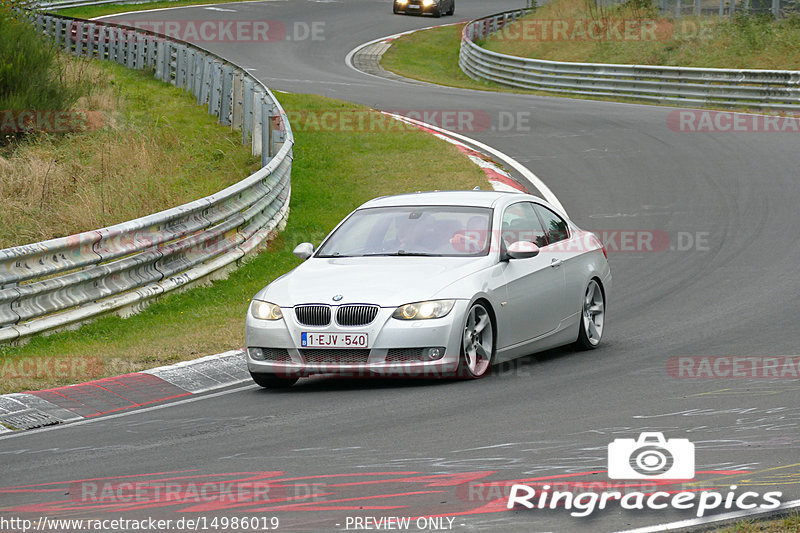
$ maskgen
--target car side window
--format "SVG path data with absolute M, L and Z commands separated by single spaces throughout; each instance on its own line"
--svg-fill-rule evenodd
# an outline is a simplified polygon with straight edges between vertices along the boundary
M 536 204 L 535 209 L 541 218 L 547 233 L 550 244 L 569 238 L 569 232 L 567 223 L 558 215 L 546 207 Z
M 547 244 L 545 232 L 531 202 L 521 202 L 511 205 L 507 208 L 503 216 L 502 223 L 502 242 L 504 249 L 514 242 L 521 241 L 531 242 L 541 247 Z

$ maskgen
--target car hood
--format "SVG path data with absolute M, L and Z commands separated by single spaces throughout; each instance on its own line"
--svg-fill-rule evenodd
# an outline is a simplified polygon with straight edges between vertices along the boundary
M 435 298 L 470 298 L 472 294 L 453 294 L 449 291 L 440 295 L 444 289 L 460 279 L 487 267 L 487 258 L 417 257 L 362 257 L 358 258 L 311 258 L 258 293 L 255 298 L 286 307 L 307 303 L 341 304 L 354 303 L 366 303 L 389 307 Z M 343 298 L 334 302 L 333 297 L 339 295 Z

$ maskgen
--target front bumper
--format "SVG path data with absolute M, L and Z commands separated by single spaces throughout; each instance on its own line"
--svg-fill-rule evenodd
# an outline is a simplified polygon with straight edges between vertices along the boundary
M 390 318 L 396 307 L 381 308 L 371 324 L 361 327 L 342 327 L 333 322 L 327 327 L 302 326 L 296 319 L 293 308 L 282 308 L 283 318 L 275 321 L 254 319 L 248 311 L 246 326 L 247 365 L 250 372 L 302 377 L 326 373 L 351 376 L 424 377 L 444 377 L 454 374 L 458 368 L 464 317 L 469 303 L 465 300 L 457 300 L 455 306 L 447 316 L 438 319 L 406 321 Z M 334 348 L 326 349 L 307 349 L 300 346 L 301 332 L 352 333 L 367 333 L 369 341 L 368 348 L 363 350 Z M 421 351 L 434 347 L 443 349 L 444 355 L 435 360 L 424 360 Z
M 395 1 L 394 4 L 396 10 L 403 13 L 420 13 L 418 14 L 430 13 L 436 10 L 438 6 L 437 4 L 432 4 L 429 6 L 423 6 L 421 2 L 417 3 L 412 1 L 402 4 Z

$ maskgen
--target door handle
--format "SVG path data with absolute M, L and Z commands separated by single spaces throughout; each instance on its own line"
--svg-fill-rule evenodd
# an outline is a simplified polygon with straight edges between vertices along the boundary
M 552 268 L 556 268 L 560 267 L 563 261 L 561 259 L 553 258 L 550 265 Z

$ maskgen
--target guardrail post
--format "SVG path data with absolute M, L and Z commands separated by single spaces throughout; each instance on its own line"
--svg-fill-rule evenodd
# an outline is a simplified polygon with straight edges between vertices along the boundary
M 161 80 L 166 83 L 172 83 L 172 51 L 174 47 L 169 41 L 164 41 L 164 63 L 162 72 L 162 76 Z
M 772 0 L 772 6 L 771 10 L 773 15 L 776 19 L 780 17 L 780 0 Z
M 99 60 L 106 60 L 108 33 L 106 27 L 101 25 L 97 30 L 97 45 L 96 50 L 97 56 Z
M 208 103 L 210 98 L 213 61 L 209 56 L 203 56 L 203 67 L 200 92 L 198 104 L 203 105 Z
M 146 36 L 141 33 L 137 32 L 136 35 L 136 59 L 135 63 L 137 69 L 143 70 L 145 67 L 145 61 L 147 44 L 147 40 Z
M 175 82 L 175 86 L 179 88 L 184 88 L 186 79 L 186 47 L 183 45 L 178 45 L 176 49 L 176 59 Z
M 219 116 L 220 114 L 221 90 L 221 63 L 217 61 L 212 61 L 211 76 L 209 91 L 208 106 L 208 114 Z
M 61 42 L 61 36 L 63 32 L 64 22 L 62 19 L 56 19 L 54 23 L 53 40 L 56 46 L 59 46 Z
M 253 156 L 257 156 L 262 155 L 262 150 L 264 143 L 262 132 L 263 132 L 263 117 L 262 106 L 264 93 L 258 89 L 254 89 L 252 101 L 253 111 L 252 115 L 253 119 L 252 130 L 252 148 L 251 152 Z
M 243 110 L 243 74 L 240 72 L 234 72 L 232 75 L 232 99 L 231 122 L 232 129 L 244 130 L 242 118 Z
M 277 107 L 270 102 L 270 110 L 271 108 L 270 117 L 270 156 L 273 157 L 278 153 L 285 140 L 285 131 L 281 128 L 283 119 Z
M 72 53 L 72 32 L 74 23 L 70 22 L 69 24 L 65 24 L 65 31 L 63 43 L 64 45 L 64 51 L 67 53 Z
M 87 29 L 86 24 L 79 22 L 77 27 L 76 34 L 75 51 L 75 55 L 79 57 L 84 57 L 88 55 L 89 43 L 88 45 L 86 35 Z
M 254 99 L 254 83 L 252 79 L 248 77 L 245 77 L 242 82 L 242 144 L 247 145 L 250 141 L 254 127 L 253 105 Z
M 93 58 L 95 54 L 95 50 L 96 36 L 95 37 L 96 28 L 95 24 L 91 23 L 86 23 L 84 27 L 85 38 L 83 52 L 86 57 Z
M 194 58 L 192 95 L 193 93 L 197 99 L 197 103 L 200 104 L 201 100 L 202 84 L 203 72 L 205 64 L 205 56 L 200 52 L 196 52 Z
M 115 31 L 116 36 L 115 49 L 115 60 L 118 64 L 125 65 L 125 36 L 123 28 L 116 28 Z
M 127 44 L 127 59 L 126 64 L 127 68 L 131 69 L 135 69 L 137 65 L 136 61 L 138 53 L 138 47 L 137 32 L 133 31 L 126 31 L 125 36 Z
M 46 16 L 42 16 L 44 24 L 44 32 L 48 37 L 48 38 L 52 39 L 54 34 L 53 27 L 53 22 L 51 17 Z
M 183 90 L 191 93 L 194 86 L 194 50 L 186 46 L 185 51 L 185 60 L 184 68 L 186 68 L 186 78 L 183 83 Z
M 261 166 L 264 168 L 272 157 L 272 105 L 267 102 L 266 96 L 262 92 L 261 109 Z
M 166 61 L 166 43 L 162 40 L 157 41 L 156 52 L 157 53 L 156 60 L 156 64 L 155 77 L 158 79 L 163 79 Z
M 231 108 L 232 98 L 233 70 L 228 64 L 222 67 L 221 73 L 222 79 L 220 97 L 219 123 L 224 126 L 227 126 L 231 124 Z

